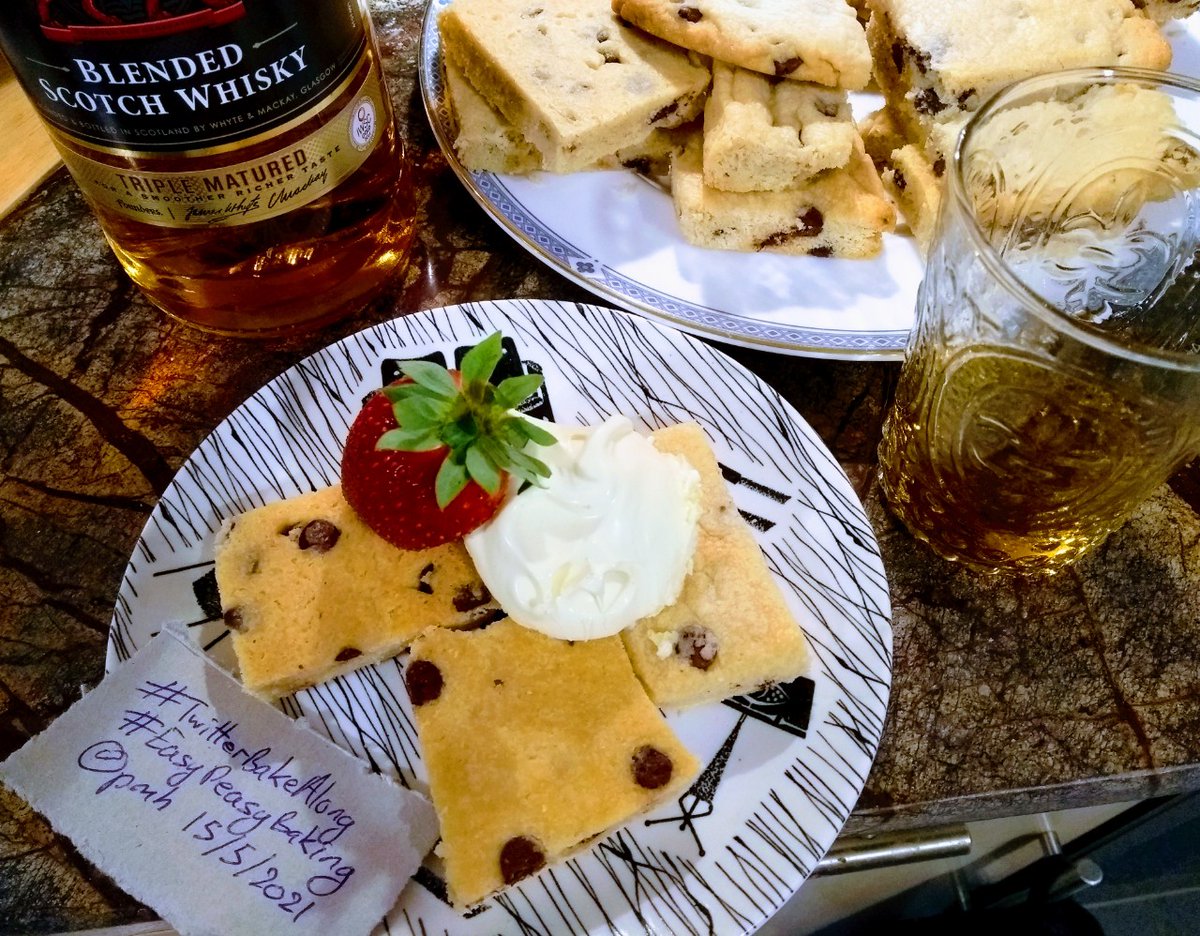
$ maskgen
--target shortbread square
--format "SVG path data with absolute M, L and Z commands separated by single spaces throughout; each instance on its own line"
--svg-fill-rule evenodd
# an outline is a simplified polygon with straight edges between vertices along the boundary
M 909 142 L 904 134 L 901 123 L 888 106 L 867 115 L 859 124 L 865 149 L 879 172 L 884 188 L 904 217 L 922 252 L 927 251 L 932 239 L 944 191 L 944 179 L 949 163 L 948 158 L 939 154 L 938 140 L 955 138 L 965 117 L 957 124 L 937 125 L 926 149 Z M 931 160 L 927 155 L 927 150 L 936 153 Z M 954 146 L 946 144 L 945 149 L 950 152 Z
M 858 121 L 857 126 L 867 154 L 880 172 L 885 167 L 892 152 L 908 143 L 900 120 L 886 106 L 869 113 Z
M 909 140 L 925 149 L 927 158 L 949 157 L 943 142 L 938 153 L 928 151 L 933 128 L 939 124 L 957 124 L 997 90 L 1015 80 L 1041 73 L 1077 67 L 1119 65 L 1163 69 L 1171 63 L 1171 48 L 1154 23 L 1133 7 L 1131 0 L 1073 0 L 1061 3 L 1030 3 L 1025 0 L 961 0 L 950 8 L 939 0 L 870 0 L 872 15 L 867 31 L 875 66 L 875 75 L 889 106 L 904 125 Z
M 344 499 L 338 485 L 252 509 L 226 525 L 217 539 L 215 570 L 225 622 L 230 628 L 242 683 L 252 693 L 270 699 L 397 655 L 425 628 L 477 625 L 499 613 L 461 541 L 421 551 L 397 550 L 362 523 Z
M 769 191 L 793 188 L 823 170 L 844 166 L 850 159 L 857 133 L 846 92 L 808 83 L 772 80 L 756 72 L 714 61 L 712 90 L 705 108 L 703 158 L 704 178 L 707 185 L 731 192 Z
M 456 155 L 467 170 L 520 174 L 526 174 L 542 168 L 541 153 L 520 134 L 518 130 L 498 112 L 477 92 L 454 62 L 447 58 L 444 62 L 446 86 L 456 125 L 456 131 L 453 144 Z
M 685 51 L 638 32 L 618 20 L 605 0 L 582 0 L 554 5 L 533 0 L 455 0 L 440 16 L 439 25 L 444 56 L 460 68 L 473 87 L 542 154 L 542 168 L 556 173 L 585 169 L 624 148 L 643 142 L 652 129 L 676 127 L 700 115 L 710 79 L 708 66 L 693 61 Z
M 1088 218 L 1094 223 L 1120 227 L 1134 217 L 1146 202 L 1171 197 L 1175 185 L 1194 186 L 1200 171 L 1200 154 L 1182 140 L 1172 98 L 1160 91 L 1131 84 L 1099 85 L 1064 99 L 1036 101 L 1002 110 L 973 131 L 968 184 L 974 184 L 975 216 L 985 231 L 1005 230 L 1019 214 L 1030 224 L 1054 228 L 1068 218 Z M 952 163 L 939 153 L 952 150 L 960 128 L 952 123 L 937 124 L 926 148 L 908 143 L 892 151 L 882 175 L 884 184 L 902 210 L 923 250 L 929 247 Z M 1161 166 L 1160 173 L 1146 169 Z
M 1200 9 L 1200 0 L 1132 0 L 1133 5 L 1151 19 L 1160 25 L 1164 25 L 1171 20 L 1185 18 Z
M 414 642 L 405 677 L 442 837 L 441 848 L 449 894 L 460 909 L 531 875 L 661 801 L 677 796 L 692 780 L 700 767 L 638 683 L 618 637 L 572 642 L 557 640 L 507 620 L 470 632 L 431 631 Z
M 515 174 L 527 174 L 543 168 L 542 155 L 517 130 L 476 91 L 457 66 L 447 60 L 445 66 L 447 85 L 457 126 L 453 148 L 467 170 Z M 628 168 L 647 174 L 666 174 L 671 156 L 680 150 L 686 141 L 686 132 L 683 128 L 651 129 L 644 140 L 601 158 L 590 169 Z
M 612 8 L 621 18 L 671 43 L 763 74 L 850 89 L 863 89 L 870 80 L 872 60 L 854 8 L 844 0 L 635 0 L 612 0 Z
M 906 144 L 891 153 L 888 166 L 881 174 L 884 187 L 899 207 L 922 252 L 927 252 L 935 230 L 944 190 L 943 182 L 946 166 L 945 160 L 939 156 L 937 163 L 931 163 L 920 148 L 913 144 Z
M 1187 139 L 1171 97 L 1160 90 L 1129 84 L 1097 85 L 1071 98 L 1035 102 L 1002 110 L 970 131 L 966 183 L 973 198 L 975 217 L 986 237 L 1009 241 L 1009 227 L 1019 218 L 1024 229 L 1062 232 L 1071 229 L 1118 230 L 1130 222 L 1148 202 L 1171 198 L 1178 190 L 1195 188 L 1200 182 L 1200 155 Z
M 809 659 L 807 642 L 800 623 L 794 618 L 753 534 L 733 502 L 715 455 L 701 427 L 689 422 L 657 430 L 653 436 L 658 450 L 683 456 L 700 474 L 701 508 L 697 545 L 692 569 L 676 602 L 621 634 L 634 669 L 652 699 L 659 705 L 677 707 L 712 702 L 755 691 L 767 684 L 787 682 L 805 672 Z
M 831 257 L 873 257 L 882 250 L 882 234 L 893 229 L 896 215 L 876 172 L 858 140 L 847 167 L 825 171 L 799 187 L 788 191 L 736 193 L 723 191 L 704 184 L 701 141 L 696 139 L 672 162 L 671 185 L 676 214 L 682 234 L 689 243 L 710 248 L 749 251 L 767 250 L 784 253 Z

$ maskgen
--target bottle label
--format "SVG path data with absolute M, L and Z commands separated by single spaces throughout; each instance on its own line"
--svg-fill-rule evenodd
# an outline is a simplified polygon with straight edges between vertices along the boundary
M 283 135 L 277 137 L 288 145 L 256 158 L 201 171 L 149 171 L 118 168 L 63 147 L 61 154 L 82 192 L 94 204 L 110 212 L 147 223 L 174 228 L 248 224 L 275 216 L 310 203 L 334 188 L 363 164 L 386 130 L 388 112 L 378 68 L 373 66 L 361 86 L 335 115 L 310 134 L 296 139 Z
M 46 121 L 62 133 L 83 143 L 132 155 L 210 152 L 295 122 L 346 81 L 366 50 L 367 28 L 360 0 L 81 0 L 1 0 L 0 5 L 0 42 L 23 88 Z

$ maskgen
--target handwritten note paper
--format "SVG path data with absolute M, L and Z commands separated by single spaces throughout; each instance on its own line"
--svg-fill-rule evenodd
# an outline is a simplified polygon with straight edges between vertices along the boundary
M 186 936 L 194 934 L 366 934 L 380 921 L 437 838 L 436 819 L 428 800 L 368 771 L 365 764 L 253 697 L 177 634 L 166 630 L 0 767 L 0 779 L 44 815 L 92 861 Z

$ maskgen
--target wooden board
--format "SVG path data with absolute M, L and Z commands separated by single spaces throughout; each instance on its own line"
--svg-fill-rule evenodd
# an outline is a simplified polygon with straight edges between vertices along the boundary
M 0 54 L 0 218 L 2 218 L 62 163 L 44 127 L 14 76 L 7 61 Z

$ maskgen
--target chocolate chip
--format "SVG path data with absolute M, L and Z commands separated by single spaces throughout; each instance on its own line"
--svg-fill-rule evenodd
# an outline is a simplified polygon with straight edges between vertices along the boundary
M 767 236 L 757 243 L 756 249 L 760 250 L 785 244 L 795 238 L 799 232 L 795 229 L 784 230 L 786 231 L 775 232 Z
M 443 686 L 443 679 L 440 669 L 433 663 L 427 660 L 415 659 L 410 662 L 405 673 L 405 684 L 410 700 L 413 705 L 419 706 L 435 700 L 440 696 Z
M 923 75 L 927 74 L 931 60 L 930 53 L 919 51 L 909 45 L 908 50 L 913 59 L 915 65 L 920 73 Z
M 679 101 L 674 101 L 667 104 L 653 115 L 650 119 L 650 123 L 653 124 L 675 113 L 678 109 L 679 105 Z
M 945 109 L 946 105 L 938 96 L 936 92 L 933 88 L 926 88 L 919 92 L 914 98 L 914 108 L 920 113 L 931 115 L 936 115 Z
M 823 214 L 815 207 L 811 207 L 798 216 L 801 223 L 798 231 L 799 235 L 807 237 L 819 235 L 823 228 Z
M 904 67 L 904 46 L 901 42 L 897 41 L 891 45 L 891 55 L 893 64 L 897 73 L 902 72 Z
M 538 844 L 531 839 L 524 836 L 517 836 L 510 839 L 502 846 L 499 857 L 500 872 L 505 884 L 511 885 L 537 872 L 545 866 L 545 856 Z
M 353 659 L 362 655 L 362 652 L 356 648 L 348 646 L 341 649 L 335 657 L 335 662 L 344 662 Z
M 946 162 L 944 156 L 939 155 L 932 164 L 932 169 L 935 175 L 940 178 L 944 175 L 946 167 Z
M 711 630 L 696 624 L 686 626 L 681 630 L 674 649 L 677 655 L 686 659 L 691 666 L 700 670 L 707 670 L 715 660 L 719 648 L 715 634 Z
M 419 574 L 416 589 L 420 592 L 426 594 L 433 594 L 433 589 L 429 579 L 433 574 L 435 567 L 433 563 L 429 563 L 423 567 Z
M 318 519 L 310 522 L 304 526 L 299 535 L 298 544 L 301 550 L 312 549 L 318 553 L 326 553 L 335 546 L 340 536 L 340 529 L 328 520 Z
M 651 159 L 647 156 L 642 156 L 629 159 L 622 163 L 623 167 L 643 175 L 649 175 L 653 169 Z
M 680 18 L 688 22 L 694 23 L 700 21 L 703 15 L 701 11 L 697 8 L 688 6 L 681 6 L 677 12 Z
M 757 243 L 756 249 L 760 250 L 787 244 L 800 237 L 814 237 L 820 234 L 823 228 L 823 216 L 819 209 L 811 207 L 806 209 L 799 215 L 797 225 L 789 229 L 771 234 Z
M 670 781 L 673 770 L 673 764 L 670 757 L 655 747 L 648 745 L 643 745 L 634 752 L 631 761 L 631 769 L 635 783 L 646 789 L 659 789 Z
M 484 629 L 489 625 L 508 616 L 501 608 L 483 608 L 471 612 L 466 623 L 454 629 L 462 631 L 471 631 Z
M 900 169 L 893 169 L 893 183 L 897 190 L 902 192 L 906 189 L 907 185 L 906 179 Z
M 818 112 L 827 117 L 833 118 L 838 115 L 838 103 L 821 99 L 817 99 L 816 106 Z
M 824 258 L 831 257 L 833 253 L 832 248 L 828 246 L 819 246 L 813 248 L 809 251 L 809 255 L 816 257 Z
M 244 625 L 244 617 L 241 607 L 234 607 L 225 610 L 222 615 L 224 624 L 229 628 L 233 630 L 240 630 Z
M 786 60 L 774 62 L 774 71 L 775 75 L 780 77 L 788 75 L 796 71 L 803 63 L 803 59 L 798 56 Z
M 976 93 L 974 88 L 962 91 L 957 97 L 957 101 L 960 107 L 965 107 L 967 102 L 972 95 Z
M 455 609 L 460 612 L 471 611 L 484 605 L 491 601 L 491 596 L 485 585 L 481 582 L 474 585 L 469 584 L 460 586 L 453 597 L 452 602 Z

